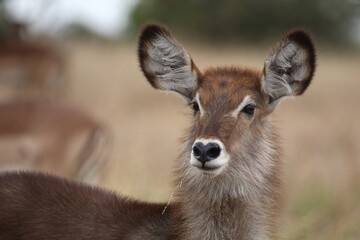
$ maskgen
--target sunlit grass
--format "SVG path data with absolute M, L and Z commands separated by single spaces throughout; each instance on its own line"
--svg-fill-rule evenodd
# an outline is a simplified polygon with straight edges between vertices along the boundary
M 320 52 L 317 72 L 313 82 L 304 96 L 284 102 L 274 115 L 274 121 L 280 131 L 284 149 L 284 205 L 279 228 L 280 239 L 289 240 L 360 240 L 360 130 L 359 126 L 360 118 L 360 67 L 360 57 L 356 55 L 342 55 Z M 139 70 L 136 55 L 135 46 L 101 46 L 93 44 L 85 45 L 69 45 L 72 50 L 70 54 L 71 99 L 91 110 L 101 119 L 109 123 L 114 132 L 115 140 L 115 147 L 107 180 L 103 185 L 122 193 L 145 200 L 156 201 L 167 201 L 171 193 L 172 168 L 177 155 L 178 141 L 189 121 L 187 105 L 179 98 L 171 94 L 164 94 L 151 88 Z M 242 65 L 262 68 L 267 50 L 260 49 L 232 48 L 215 49 L 207 47 L 189 46 L 187 48 L 200 69 L 213 65 Z
M 360 233 L 360 217 L 359 212 L 360 202 L 358 197 L 349 201 L 347 201 L 331 192 L 320 188 L 313 189 L 313 188 L 305 193 L 301 194 L 299 193 L 295 200 L 289 204 L 289 208 L 286 213 L 286 220 L 283 221 L 284 224 L 281 229 L 281 239 L 307 240 L 308 239 L 327 239 L 331 240 L 350 239 L 359 239 Z

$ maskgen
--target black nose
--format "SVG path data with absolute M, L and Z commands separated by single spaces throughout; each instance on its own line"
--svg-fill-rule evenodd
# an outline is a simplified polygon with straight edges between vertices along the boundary
M 205 145 L 203 143 L 199 142 L 197 142 L 193 147 L 193 153 L 195 158 L 200 161 L 203 165 L 208 161 L 215 159 L 220 155 L 221 150 L 220 146 L 216 143 L 211 142 Z

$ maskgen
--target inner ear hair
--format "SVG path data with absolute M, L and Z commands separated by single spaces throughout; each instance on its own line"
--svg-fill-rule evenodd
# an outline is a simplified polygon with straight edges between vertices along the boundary
M 147 79 L 151 85 L 155 88 L 160 88 L 162 87 L 157 84 L 156 79 L 155 72 L 151 71 L 147 65 L 147 63 L 150 59 L 149 51 L 148 50 L 151 46 L 153 41 L 162 36 L 171 41 L 172 37 L 168 29 L 158 24 L 152 23 L 151 23 L 144 26 L 139 37 L 138 48 L 138 57 L 141 69 Z
M 198 74 L 197 69 L 188 53 L 184 49 L 172 36 L 170 32 L 166 28 L 156 24 L 147 24 L 144 28 L 139 38 L 138 55 L 141 68 L 146 78 L 153 87 L 162 90 L 173 91 L 180 94 L 188 101 L 192 99 L 194 90 L 197 88 L 197 80 Z
M 295 29 L 284 36 L 282 40 L 267 58 L 264 68 L 264 74 L 262 80 L 262 91 L 267 95 L 268 103 L 271 104 L 275 103 L 278 104 L 280 99 L 287 96 L 292 96 L 301 95 L 306 90 L 310 83 L 314 74 L 316 57 L 314 44 L 309 33 L 303 29 Z

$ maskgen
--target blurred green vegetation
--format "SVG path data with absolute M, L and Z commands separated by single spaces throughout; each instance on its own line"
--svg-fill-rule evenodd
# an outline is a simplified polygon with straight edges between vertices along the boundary
M 162 23 L 167 25 L 172 29 L 200 38 L 204 38 L 208 41 L 219 41 L 237 39 L 253 43 L 272 39 L 295 27 L 304 27 L 311 30 L 317 39 L 330 45 L 351 44 L 353 39 L 354 22 L 360 20 L 359 15 L 359 10 L 360 2 L 349 0 L 274 0 L 268 1 L 254 0 L 145 0 L 140 0 L 138 5 L 134 8 L 130 18 L 129 32 L 137 33 L 143 24 L 150 21 Z
M 305 193 L 299 193 L 295 200 L 291 202 L 287 219 L 282 227 L 281 239 L 305 240 L 309 239 L 328 240 L 354 240 L 359 239 L 360 235 L 360 219 L 359 210 L 360 198 L 359 194 L 354 194 L 358 198 L 347 199 L 343 195 L 342 197 L 330 190 L 324 190 L 327 188 L 321 187 L 319 188 L 311 188 Z

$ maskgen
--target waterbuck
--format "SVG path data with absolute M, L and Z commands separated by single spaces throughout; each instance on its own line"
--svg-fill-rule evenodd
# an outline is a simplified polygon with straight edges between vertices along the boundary
M 194 112 L 193 124 L 186 133 L 175 171 L 176 177 L 174 200 L 168 204 L 153 204 L 140 202 L 95 188 L 51 176 L 33 173 L 15 172 L 3 173 L 0 178 L 0 239 L 122 239 L 135 240 L 140 239 L 205 240 L 241 239 L 264 240 L 273 238 L 280 195 L 280 166 L 278 138 L 269 120 L 269 115 L 285 97 L 301 95 L 309 85 L 315 69 L 315 52 L 311 37 L 304 30 L 295 30 L 287 34 L 267 58 L 262 71 L 236 67 L 217 67 L 200 72 L 189 55 L 164 27 L 152 24 L 145 27 L 140 35 L 138 52 L 141 69 L 152 86 L 157 89 L 176 92 L 186 100 Z
M 21 99 L 12 99 L 0 102 L 0 170 L 18 169 L 25 170 L 38 170 L 48 172 L 60 176 L 75 179 L 89 183 L 99 183 L 104 180 L 106 166 L 108 162 L 108 158 L 111 148 L 111 137 L 104 125 L 99 122 L 90 115 L 81 109 L 64 102 L 56 101 L 52 101 L 46 98 L 40 98 L 28 99 L 25 98 Z

